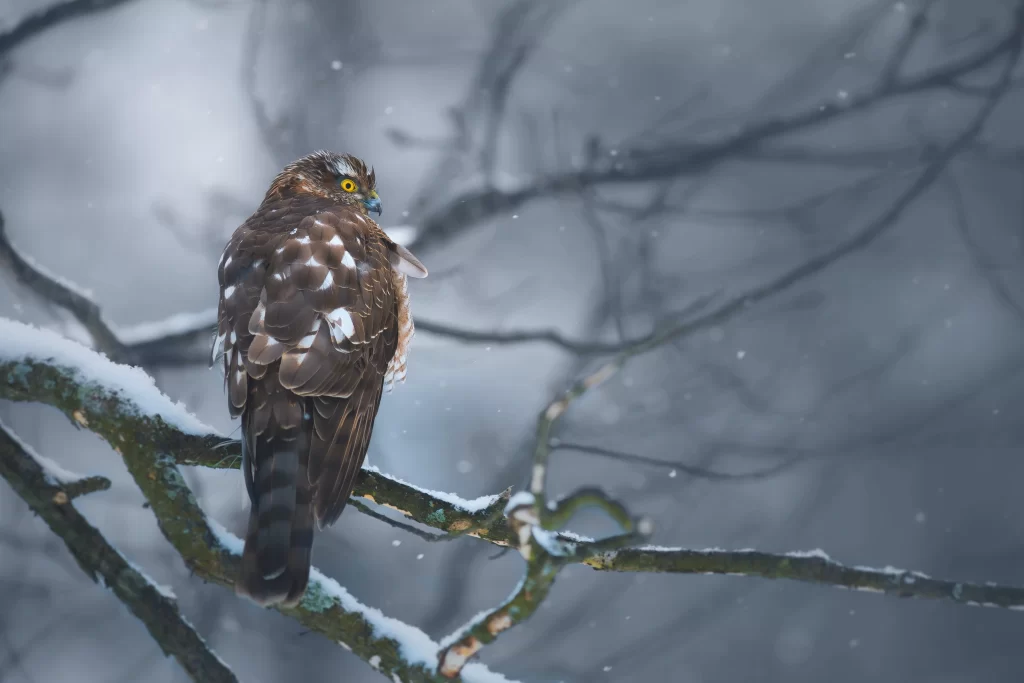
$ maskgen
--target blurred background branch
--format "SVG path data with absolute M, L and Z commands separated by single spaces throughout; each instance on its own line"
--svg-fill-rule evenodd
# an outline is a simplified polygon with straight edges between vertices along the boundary
M 1020 1 L 861 0 L 604 4 L 593 0 L 409 3 L 394 0 L 150 0 L 134 2 L 18 0 L 0 9 L 0 274 L 0 315 L 56 330 L 120 362 L 143 366 L 159 386 L 227 435 L 170 439 L 191 511 L 239 526 L 244 498 L 218 374 L 207 371 L 218 252 L 281 165 L 320 146 L 358 154 L 377 166 L 389 232 L 423 258 L 432 275 L 412 288 L 417 328 L 409 383 L 384 403 L 355 507 L 318 547 L 318 566 L 414 629 L 433 666 L 460 672 L 473 656 L 522 680 L 832 680 L 1019 680 L 1024 662 L 1006 636 L 1018 627 L 1011 611 L 954 609 L 949 603 L 1018 605 L 1020 448 L 1024 434 L 1013 407 L 1024 400 L 1024 333 L 1020 185 L 1023 172 Z M 67 495 L 113 486 L 74 501 L 93 526 L 164 584 L 180 583 L 178 606 L 245 680 L 338 677 L 367 682 L 380 676 L 333 645 L 340 611 L 321 622 L 302 614 L 299 626 L 190 579 L 168 534 L 167 500 L 151 500 L 130 461 L 69 428 L 51 408 L 24 403 L 7 385 L 0 415 L 36 451 L 104 474 L 64 488 Z M 77 676 L 94 659 L 97 680 L 183 680 L 115 601 L 95 601 L 63 544 L 5 489 L 0 493 L 0 679 L 21 683 Z M 937 599 L 914 606 L 768 582 L 658 577 L 664 573 L 741 573 Z M 822 554 L 697 550 L 704 547 L 826 547 L 837 556 L 925 568 L 973 582 L 942 582 L 911 571 L 842 566 Z M 506 517 L 510 484 L 530 486 L 537 462 L 544 465 L 542 495 Z M 619 548 L 640 519 L 652 520 L 661 546 Z M 234 559 L 225 550 L 195 572 L 229 581 Z M 356 654 L 391 668 L 391 644 L 374 641 Z M 538 435 L 538 418 L 563 398 L 584 388 Z M 326 605 L 350 605 L 325 577 L 317 594 Z M 125 643 L 136 658 L 112 657 L 105 643 Z M 470 511 L 452 489 L 480 496 Z

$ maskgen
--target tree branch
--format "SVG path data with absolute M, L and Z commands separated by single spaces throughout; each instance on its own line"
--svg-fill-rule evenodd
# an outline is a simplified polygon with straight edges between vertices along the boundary
M 75 423 L 102 437 L 120 455 L 155 516 L 161 531 L 196 576 L 231 588 L 238 570 L 243 542 L 206 517 L 179 471 L 175 455 L 187 460 L 224 458 L 222 437 L 158 391 L 144 371 L 119 365 L 56 334 L 0 318 L 0 337 L 5 341 L 0 353 L 0 398 L 18 401 L 39 401 L 56 407 Z M 343 644 L 386 676 L 398 676 L 404 681 L 444 681 L 435 669 L 438 645 L 421 631 L 363 605 L 338 584 L 314 569 L 305 597 L 297 608 L 280 610 L 313 631 Z M 383 480 L 371 477 L 381 490 L 408 491 L 409 507 L 429 518 L 425 508 L 435 499 L 445 499 L 453 518 L 437 512 L 427 522 L 469 533 L 475 520 L 485 525 L 490 515 L 502 513 L 497 496 L 468 501 L 444 493 L 434 496 L 394 479 Z M 480 664 L 464 672 L 462 680 L 472 681 L 490 673 Z
M 538 419 L 529 501 L 510 501 L 513 525 L 502 525 L 493 498 L 472 506 L 457 502 L 439 514 L 433 503 L 446 495 L 421 490 L 367 469 L 359 486 L 369 477 L 370 491 L 358 488 L 356 493 L 386 505 L 392 502 L 375 497 L 389 488 L 399 502 L 394 507 L 415 520 L 508 545 L 511 531 L 528 566 L 523 588 L 481 624 L 473 624 L 444 648 L 436 649 L 436 665 L 402 650 L 399 641 L 384 636 L 365 638 L 352 647 L 359 655 L 391 671 L 453 679 L 466 669 L 467 661 L 503 629 L 528 618 L 545 596 L 563 563 L 586 560 L 613 569 L 620 558 L 648 558 L 650 550 L 613 551 L 620 538 L 592 542 L 552 531 L 579 506 L 597 504 L 622 523 L 626 521 L 624 508 L 602 495 L 581 494 L 550 509 L 545 500 L 547 462 L 551 452 L 553 427 L 574 401 L 615 374 L 632 358 L 729 318 L 753 304 L 769 298 L 848 255 L 866 248 L 900 217 L 910 203 L 938 179 L 951 159 L 976 136 L 1006 91 L 1022 45 L 1019 29 L 1010 43 L 1004 72 L 969 126 L 943 150 L 889 209 L 855 236 L 811 260 L 701 316 L 660 329 L 640 342 L 632 343 L 593 372 L 572 384 L 562 397 L 551 402 Z M 39 362 L 35 343 L 30 343 L 13 364 L 0 364 L 9 377 L 2 396 L 20 401 L 48 399 L 72 418 L 107 439 L 119 451 L 157 516 L 162 531 L 196 573 L 228 584 L 238 559 L 226 554 L 177 470 L 176 461 L 165 454 L 191 450 L 202 460 L 215 448 L 209 429 L 173 430 L 163 419 L 142 416 L 132 403 L 96 384 L 101 377 L 92 377 L 93 386 L 84 393 L 74 370 Z M 341 642 L 375 630 L 364 616 L 361 632 L 342 635 L 335 632 L 339 621 L 321 619 L 324 608 L 344 625 L 360 606 L 341 587 L 325 581 L 313 581 L 299 610 L 287 610 L 306 625 Z M 676 555 L 661 555 L 659 563 L 636 563 L 651 570 L 686 570 L 686 564 L 673 563 Z M 874 589 L 883 578 L 878 571 L 838 577 Z M 790 578 L 818 581 L 824 566 L 814 566 L 819 574 L 806 575 L 807 567 L 800 563 Z M 781 578 L 793 563 L 776 557 L 772 575 Z M 933 597 L 952 584 L 928 585 L 920 597 Z M 916 574 L 899 592 L 916 596 Z M 233 454 L 217 451 L 212 459 L 221 464 Z M 1018 8 L 1017 29 L 1023 27 L 1024 3 Z M 620 539 L 631 539 L 635 525 L 623 525 L 627 533 Z M 963 593 L 950 588 L 946 595 L 954 600 Z M 1002 593 L 989 603 L 1001 605 Z M 649 534 L 649 523 L 636 533 Z M 12 340 L 26 334 L 12 330 Z M 192 436 L 191 443 L 180 443 L 185 435 Z M 726 567 L 737 558 L 727 555 Z
M 401 530 L 411 534 L 426 542 L 441 542 L 455 539 L 462 535 L 458 532 L 438 534 L 433 534 L 422 530 L 413 525 L 396 520 L 374 510 L 357 498 L 353 497 L 348 504 L 357 510 L 370 517 L 378 520 L 393 528 Z
M 103 319 L 100 308 L 90 296 L 65 279 L 48 272 L 41 266 L 19 252 L 9 240 L 3 216 L 0 213 L 0 262 L 14 274 L 18 281 L 47 300 L 69 311 L 86 328 L 93 340 L 96 348 L 115 360 L 129 363 L 134 357 L 129 348 L 122 343 Z
M 649 147 L 623 146 L 615 158 L 602 158 L 602 163 L 578 170 L 569 170 L 542 177 L 513 190 L 502 190 L 489 186 L 473 189 L 452 197 L 442 205 L 422 216 L 415 237 L 407 246 L 420 251 L 436 247 L 453 239 L 481 221 L 501 213 L 507 213 L 531 201 L 574 193 L 587 187 L 610 184 L 636 183 L 698 175 L 729 159 L 752 153 L 764 144 L 779 141 L 798 133 L 806 132 L 893 100 L 926 91 L 956 89 L 959 79 L 983 71 L 1002 58 L 1015 56 L 1021 27 L 1018 19 L 1003 38 L 967 56 L 909 77 L 896 78 L 882 77 L 874 87 L 859 94 L 852 94 L 841 103 L 828 101 L 784 117 L 765 119 L 750 123 L 734 133 L 711 142 L 660 142 Z
M 157 323 L 148 323 L 118 330 L 105 320 L 99 305 L 76 285 L 64 278 L 47 272 L 44 268 L 17 250 L 6 231 L 3 215 L 0 211 L 0 263 L 9 267 L 19 282 L 46 300 L 65 309 L 85 327 L 94 341 L 94 347 L 115 361 L 147 367 L 172 367 L 205 363 L 209 361 L 209 349 L 216 324 L 216 309 L 177 315 Z M 499 331 L 469 330 L 418 318 L 415 325 L 418 331 L 466 343 L 502 346 L 527 343 L 546 343 L 578 355 L 597 355 L 618 352 L 631 345 L 642 342 L 654 334 L 626 342 L 608 342 L 573 340 L 554 330 L 521 330 Z
M 9 30 L 0 34 L 0 60 L 6 54 L 22 44 L 59 24 L 71 19 L 115 8 L 126 3 L 131 0 L 67 0 L 38 11 L 26 17 Z
M 1005 285 L 1000 277 L 987 263 L 980 244 L 975 239 L 972 234 L 966 206 L 966 201 L 956 179 L 952 177 L 947 180 L 947 185 L 955 219 L 955 224 L 968 253 L 980 275 L 987 283 L 1000 303 L 1012 314 L 1024 322 L 1024 308 L 1016 300 Z
M 46 470 L 37 456 L 4 425 L 0 422 L 0 475 L 7 480 L 15 491 L 64 543 L 82 570 L 95 582 L 102 582 L 144 624 L 152 637 L 167 656 L 173 656 L 193 680 L 205 683 L 235 683 L 237 679 L 225 663 L 218 657 L 180 613 L 173 597 L 130 564 L 69 502 L 83 491 L 74 489 L 74 482 L 58 483 Z M 94 481 L 98 478 L 89 478 L 79 482 Z
M 887 567 L 882 569 L 839 564 L 821 550 L 775 554 L 751 550 L 730 551 L 719 549 L 694 550 L 651 546 L 595 553 L 582 562 L 597 571 L 658 572 L 752 576 L 773 579 L 785 579 L 908 598 L 948 600 L 959 604 L 1024 610 L 1024 587 L 1003 586 L 991 583 L 978 584 L 934 579 L 923 573 Z
M 559 15 L 573 5 L 575 0 L 509 0 L 501 8 L 495 20 L 487 51 L 480 58 L 478 68 L 461 103 L 450 111 L 455 136 L 447 147 L 446 152 L 425 176 L 432 180 L 437 178 L 464 179 L 477 173 L 489 187 L 493 181 L 497 158 L 497 147 L 509 94 L 517 76 L 546 33 L 552 30 Z M 416 210 L 428 210 L 437 196 L 436 183 L 427 182 L 409 204 Z M 400 131 L 392 130 L 388 133 L 395 142 L 406 143 L 416 138 Z
M 580 549 L 579 537 L 551 533 L 541 528 L 537 508 L 537 499 L 532 494 L 522 493 L 510 500 L 505 512 L 518 537 L 518 550 L 527 563 L 525 574 L 508 599 L 495 609 L 480 615 L 442 641 L 438 657 L 440 673 L 449 678 L 457 677 L 469 660 L 506 630 L 529 619 L 546 599 L 561 569 L 589 553 Z M 594 504 L 612 510 L 615 518 L 622 508 L 599 492 L 588 489 L 569 496 L 558 506 L 564 511 L 563 520 L 567 520 L 575 510 Z M 638 533 L 632 532 L 630 521 L 624 520 L 627 533 L 601 541 L 590 541 L 585 544 L 588 548 L 611 550 L 628 544 L 649 534 L 650 525 Z
M 603 568 L 603 557 L 613 567 L 621 551 L 626 558 L 642 558 L 632 565 L 639 569 L 657 548 L 641 548 L 619 551 L 614 548 L 650 534 L 653 527 L 648 520 L 631 521 L 625 508 L 599 490 L 582 490 L 565 500 L 550 505 L 546 499 L 546 478 L 555 426 L 574 402 L 615 375 L 631 358 L 651 350 L 721 316 L 728 317 L 748 305 L 773 294 L 822 269 L 846 255 L 866 247 L 900 216 L 907 206 L 938 179 L 950 160 L 978 133 L 1008 87 L 1018 58 L 1024 38 L 1018 30 L 1008 52 L 1006 63 L 999 80 L 969 126 L 932 163 L 890 209 L 852 239 L 801 266 L 716 312 L 669 328 L 648 341 L 628 348 L 572 384 L 561 397 L 552 401 L 538 416 L 529 494 L 517 494 L 506 508 L 519 540 L 519 549 L 528 565 L 523 583 L 506 603 L 456 634 L 440 655 L 439 664 L 442 675 L 456 676 L 465 662 L 501 632 L 530 616 L 546 596 L 560 569 L 570 558 L 583 559 L 596 568 Z M 801 560 L 792 575 L 797 578 L 847 585 L 846 581 L 862 589 L 888 591 L 892 579 L 886 571 L 850 569 L 831 563 L 826 557 L 774 556 L 757 553 L 757 562 L 737 562 L 737 554 L 726 554 L 727 565 L 746 564 L 751 572 L 761 569 L 762 575 L 779 577 L 781 571 L 792 571 L 794 560 Z M 621 524 L 626 534 L 601 541 L 577 541 L 554 532 L 580 508 L 598 506 Z M 956 600 L 963 594 L 963 585 L 934 581 L 923 575 L 898 571 L 895 593 L 924 597 L 944 595 Z M 1024 592 L 1013 588 L 990 594 L 991 603 L 1002 606 L 1017 605 Z M 675 552 L 666 549 L 651 566 L 677 566 Z M 1024 3 L 1020 3 L 1017 18 L 1017 29 L 1024 27 Z M 686 559 L 702 555 L 695 551 L 684 551 Z M 928 581 L 921 589 L 917 588 L 917 581 Z M 975 595 L 983 587 L 970 586 Z M 739 557 L 748 560 L 750 553 Z
M 747 472 L 733 473 L 723 472 L 676 461 L 668 461 L 600 446 L 576 443 L 553 439 L 549 446 L 554 450 L 562 450 L 573 451 L 610 459 L 636 463 L 668 470 L 674 472 L 679 471 L 689 476 L 716 481 L 745 481 L 769 478 L 781 474 L 795 465 L 810 458 L 810 453 L 802 452 L 791 454 L 777 464 Z
M 1016 15 L 1015 30 L 1006 42 L 1005 50 L 997 53 L 1006 58 L 998 82 L 990 88 L 989 95 L 967 126 L 933 158 L 931 162 L 889 208 L 855 235 L 823 253 L 785 272 L 773 280 L 732 298 L 712 311 L 677 324 L 667 326 L 639 342 L 630 345 L 605 367 L 612 374 L 631 358 L 709 327 L 721 324 L 743 310 L 783 292 L 795 284 L 826 269 L 843 258 L 866 249 L 898 221 L 911 204 L 937 181 L 955 157 L 971 144 L 1009 88 L 1013 71 L 1019 59 L 1024 38 L 1024 3 L 1020 3 Z M 576 385 L 567 392 L 567 398 L 575 391 L 587 391 L 586 387 Z
M 759 552 L 622 546 L 650 534 L 649 522 L 625 519 L 628 512 L 598 491 L 586 489 L 544 508 L 551 524 L 562 524 L 581 506 L 597 505 L 624 524 L 627 533 L 601 541 L 542 528 L 537 498 L 524 492 L 509 499 L 508 493 L 468 501 L 448 493 L 425 490 L 367 467 L 363 472 L 355 494 L 396 510 L 416 522 L 450 533 L 470 535 L 503 547 L 516 547 L 527 561 L 526 576 L 540 577 L 527 594 L 517 589 L 511 599 L 491 613 L 506 623 L 502 613 L 514 617 L 509 627 L 526 619 L 533 610 L 513 613 L 511 607 L 537 605 L 562 565 L 579 562 L 598 570 L 695 574 L 730 574 L 792 580 L 965 604 L 1024 609 L 1024 587 L 934 580 L 918 572 L 845 566 L 828 559 L 822 552 L 777 554 Z M 0 399 L 41 402 L 58 408 L 76 424 L 102 436 L 119 453 L 151 507 L 164 534 L 194 573 L 203 579 L 230 586 L 237 571 L 242 542 L 206 518 L 178 470 L 178 464 L 237 467 L 234 441 L 225 440 L 160 393 L 140 369 L 120 366 L 71 341 L 20 323 L 0 319 L 0 337 L 6 340 L 0 352 Z M 419 630 L 383 616 L 359 603 L 335 582 L 314 570 L 308 592 L 299 608 L 283 611 L 306 627 L 351 647 L 358 656 L 376 665 L 382 673 L 414 681 L 449 681 L 436 667 L 447 658 L 450 668 L 460 665 L 463 680 L 470 681 L 481 670 L 465 662 L 469 635 L 485 643 L 476 621 L 441 646 Z M 591 388 L 609 371 L 603 368 L 581 382 Z

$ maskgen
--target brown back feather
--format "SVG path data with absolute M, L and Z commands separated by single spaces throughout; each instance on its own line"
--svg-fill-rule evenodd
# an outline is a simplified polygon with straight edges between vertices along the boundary
M 390 263 L 392 244 L 376 224 L 356 208 L 334 205 L 326 198 L 299 194 L 271 197 L 234 233 L 218 271 L 221 287 L 219 337 L 225 345 L 224 364 L 231 414 L 242 417 L 255 496 L 237 590 L 264 604 L 299 600 L 308 580 L 313 518 L 322 527 L 336 522 L 346 504 L 368 448 L 384 382 L 398 346 L 400 309 L 404 304 L 404 277 L 395 272 Z

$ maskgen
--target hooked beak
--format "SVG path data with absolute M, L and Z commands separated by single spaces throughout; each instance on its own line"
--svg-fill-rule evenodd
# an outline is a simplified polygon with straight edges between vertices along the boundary
M 379 217 L 382 213 L 382 207 L 380 199 L 376 191 L 372 191 L 367 198 L 363 200 L 364 205 L 369 212 L 376 212 Z

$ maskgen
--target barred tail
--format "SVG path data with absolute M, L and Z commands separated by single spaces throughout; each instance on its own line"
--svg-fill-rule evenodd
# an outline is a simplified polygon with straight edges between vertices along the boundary
M 249 521 L 241 563 L 241 570 L 236 583 L 236 592 L 263 606 L 281 603 L 285 606 L 294 606 L 301 600 L 309 579 L 314 522 L 308 468 L 311 421 L 306 419 L 296 428 L 269 428 L 249 440 L 243 437 L 243 465 L 251 503 Z M 243 434 L 252 432 L 243 428 Z

